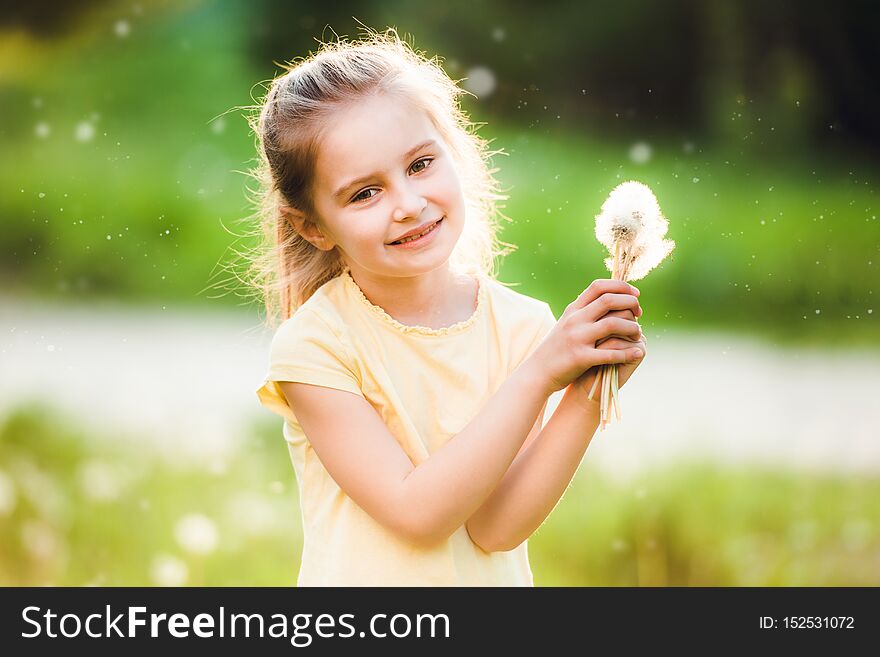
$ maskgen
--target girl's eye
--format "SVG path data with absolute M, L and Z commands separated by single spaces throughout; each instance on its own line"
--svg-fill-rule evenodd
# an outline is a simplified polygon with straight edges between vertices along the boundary
M 429 167 L 434 158 L 432 157 L 426 157 L 414 162 L 410 169 L 416 173 L 420 173 Z M 374 196 L 372 195 L 365 196 L 363 195 L 374 191 L 378 192 L 378 190 L 374 188 L 367 188 L 357 193 L 350 201 L 355 203 L 368 200 Z M 423 165 L 419 169 L 419 165 Z
M 429 157 L 427 158 L 423 158 L 417 161 L 412 165 L 411 169 L 417 173 L 426 169 L 434 159 Z M 420 164 L 424 164 L 424 166 L 418 169 L 415 168 Z
M 368 196 L 363 196 L 364 194 L 369 192 L 376 191 L 375 188 L 368 188 L 363 190 L 357 194 L 352 198 L 352 202 L 356 202 L 365 200 L 369 200 L 369 198 L 372 198 L 372 195 Z

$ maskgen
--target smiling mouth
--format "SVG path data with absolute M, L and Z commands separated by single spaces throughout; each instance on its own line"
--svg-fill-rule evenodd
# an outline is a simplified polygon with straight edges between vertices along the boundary
M 392 242 L 390 245 L 398 245 L 402 244 L 419 239 L 424 236 L 436 229 L 445 217 L 441 217 L 440 219 L 428 226 L 425 230 L 418 234 L 410 237 Z

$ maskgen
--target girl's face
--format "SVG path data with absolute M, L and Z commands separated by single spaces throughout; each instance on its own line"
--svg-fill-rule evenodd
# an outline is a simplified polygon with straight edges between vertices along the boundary
M 436 269 L 447 262 L 463 230 L 465 218 L 465 204 L 456 169 L 449 149 L 427 115 L 403 101 L 380 94 L 361 101 L 333 116 L 319 141 L 313 191 L 313 205 L 321 221 L 308 240 L 323 250 L 338 248 L 344 261 L 356 274 L 364 270 L 375 276 L 413 276 Z M 430 233 L 415 241 L 401 245 L 393 243 L 412 231 L 422 232 L 436 223 Z

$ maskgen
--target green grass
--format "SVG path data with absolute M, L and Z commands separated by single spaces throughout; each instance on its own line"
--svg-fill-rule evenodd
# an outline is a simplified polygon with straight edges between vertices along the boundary
M 0 435 L 0 586 L 74 585 L 147 586 L 157 584 L 150 574 L 158 556 L 167 555 L 186 565 L 188 585 L 295 585 L 303 541 L 293 469 L 277 421 L 260 421 L 223 469 L 215 463 L 193 466 L 163 460 L 124 436 L 89 436 L 47 408 L 33 407 L 20 409 L 5 420 Z M 550 517 L 529 541 L 532 568 L 537 586 L 802 586 L 877 586 L 880 582 L 880 478 L 819 476 L 790 472 L 721 468 L 692 462 L 648 473 L 624 484 L 616 482 L 590 466 L 589 451 L 582 469 Z M 219 539 L 214 549 L 204 554 L 189 552 L 178 542 L 176 531 L 182 518 L 195 513 L 211 519 Z
M 618 485 L 589 468 L 582 470 L 552 515 L 529 542 L 536 582 L 552 586 L 876 586 L 880 581 L 880 531 L 876 521 L 880 507 L 880 479 L 854 476 L 836 477 L 747 468 L 729 469 L 695 463 L 677 465 L 666 471 L 651 472 L 625 485 Z
M 257 432 L 244 443 L 234 462 L 220 467 L 215 463 L 198 467 L 168 461 L 116 436 L 89 437 L 44 408 L 29 408 L 9 416 L 0 432 L 0 470 L 14 485 L 17 500 L 10 514 L 0 515 L 0 585 L 72 585 L 143 586 L 156 585 L 150 574 L 156 558 L 166 554 L 185 563 L 189 572 L 188 585 L 294 585 L 301 543 L 295 480 L 282 440 L 269 440 L 269 431 Z M 175 531 L 182 518 L 194 513 L 208 517 L 214 523 L 219 541 L 208 554 L 188 552 L 178 542 Z M 99 485 L 109 467 L 111 484 Z

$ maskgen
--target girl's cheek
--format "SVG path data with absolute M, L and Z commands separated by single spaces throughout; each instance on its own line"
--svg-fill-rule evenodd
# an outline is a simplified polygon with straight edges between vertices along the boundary
M 463 208 L 465 202 L 464 195 L 464 190 L 460 180 L 456 175 L 453 180 L 454 190 L 457 199 Z
M 439 181 L 436 190 L 437 194 L 444 199 L 446 205 L 459 205 L 463 203 L 462 188 L 454 172 L 450 172 Z
M 370 223 L 370 229 L 357 232 L 356 237 L 360 244 L 364 245 L 364 248 L 374 248 L 377 243 L 383 243 L 388 233 L 388 219 L 382 219 Z
M 360 230 L 352 234 L 352 237 L 360 244 L 367 246 L 373 244 L 377 239 L 381 240 L 385 232 L 381 226 L 377 223 L 373 229 L 366 231 Z

